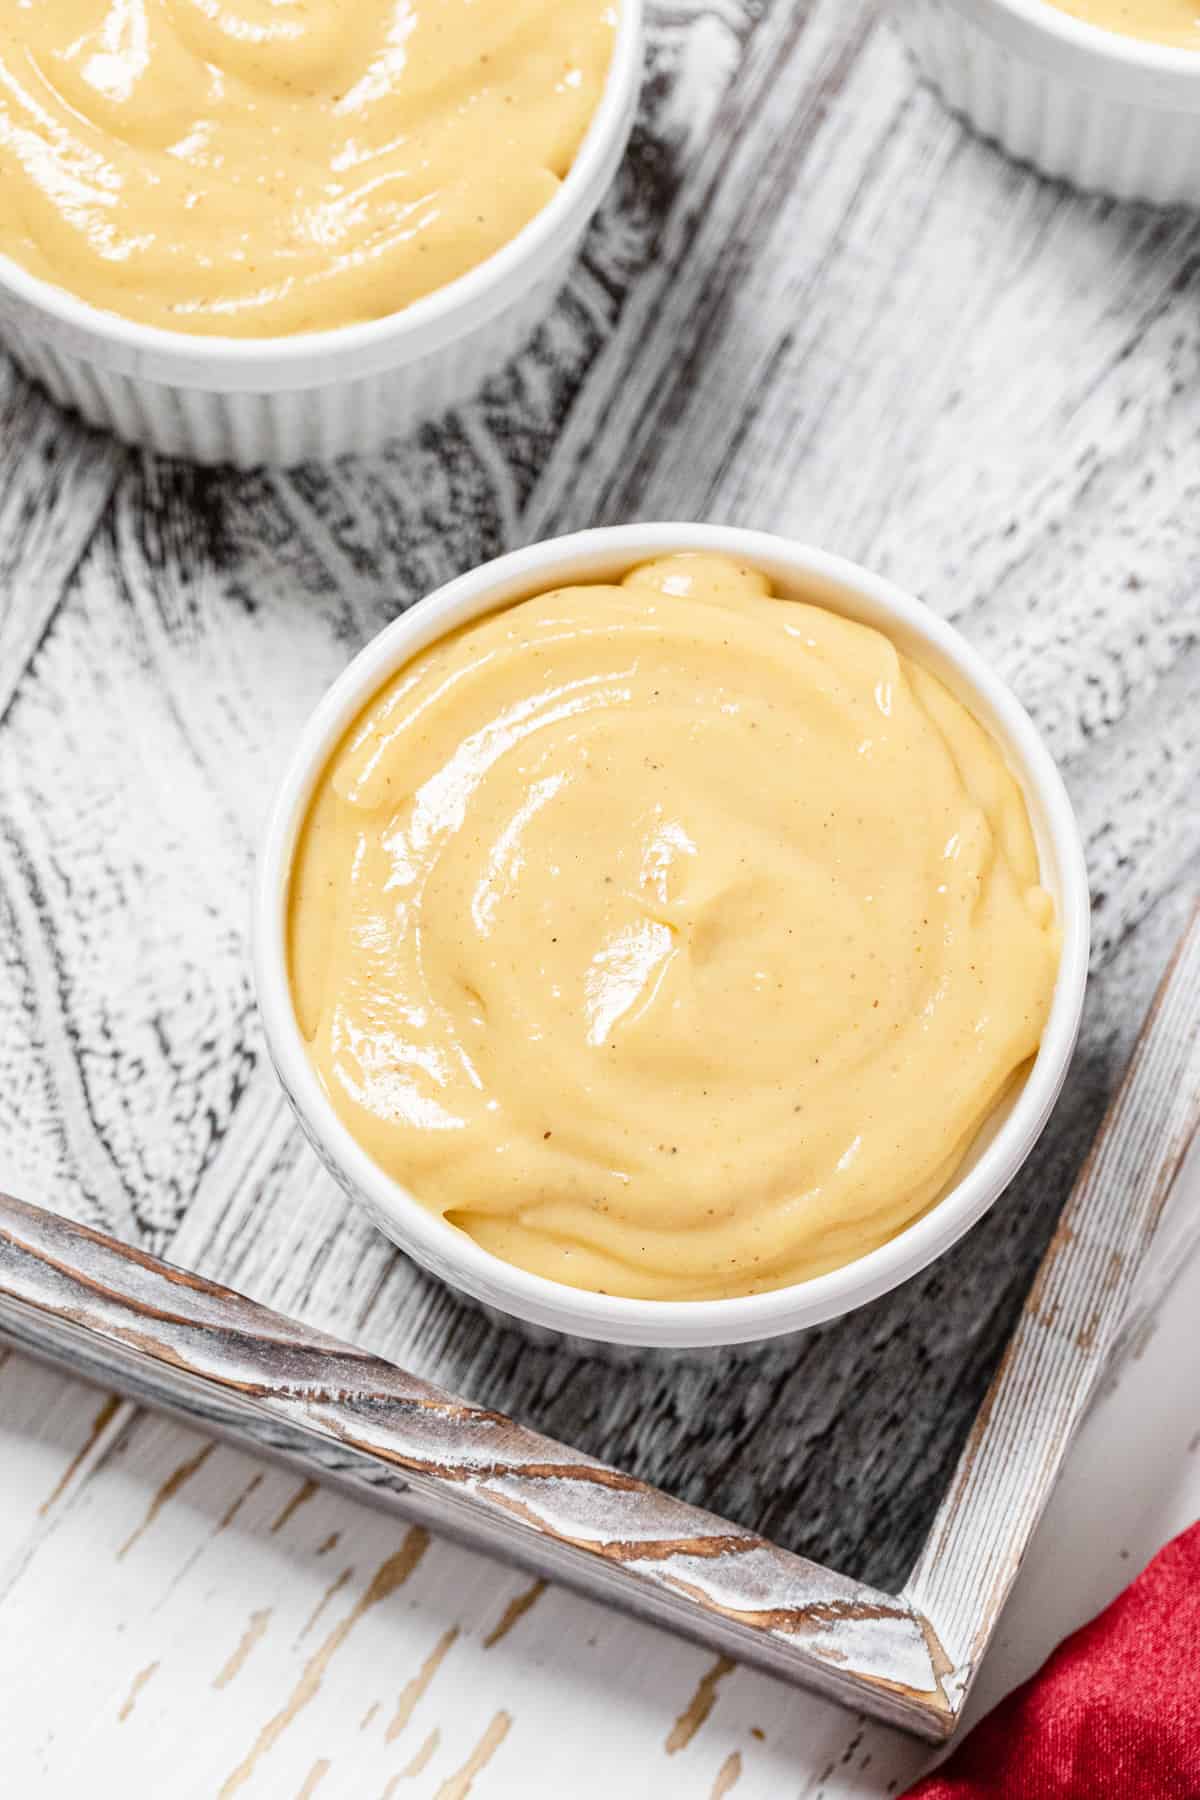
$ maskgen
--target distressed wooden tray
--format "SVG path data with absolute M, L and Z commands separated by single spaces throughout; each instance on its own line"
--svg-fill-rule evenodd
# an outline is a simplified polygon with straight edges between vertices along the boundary
M 1039 180 L 968 135 L 918 81 L 877 0 L 688 0 L 648 9 L 648 74 L 631 151 L 545 329 L 478 399 L 372 462 L 281 474 L 198 470 L 129 452 L 64 416 L 0 359 L 0 1186 L 381 1357 L 888 1595 L 904 1592 L 936 1628 L 961 1695 L 1021 1541 L 1004 1509 L 1038 1502 L 1025 1478 L 1039 1443 L 1058 1445 L 1099 1365 L 1082 1275 L 1075 1291 L 1089 1357 L 1059 1364 L 1072 1394 L 1020 1433 L 1014 1470 L 989 1452 L 968 1554 L 946 1525 L 983 1404 L 1059 1217 L 1176 938 L 1200 871 L 1200 635 L 1194 628 L 1200 531 L 1189 485 L 1200 333 L 1200 217 L 1112 205 Z M 1006 1199 L 926 1274 L 855 1314 L 745 1363 L 614 1369 L 502 1329 L 409 1263 L 343 1198 L 301 1142 L 265 1058 L 247 978 L 246 895 L 254 846 L 286 746 L 348 656 L 403 608 L 463 570 L 533 538 L 639 518 L 726 519 L 829 545 L 920 594 L 968 634 L 1022 698 L 1065 773 L 1084 834 L 1094 893 L 1092 982 L 1080 1048 L 1053 1123 Z M 788 1667 L 861 1670 L 845 1619 L 822 1630 L 826 1656 Z M 1183 1207 L 1153 1246 L 1151 1275 L 1192 1232 Z M 26 1337 L 43 1316 L 40 1306 L 7 1312 Z M 277 1407 L 255 1440 L 290 1434 Z M 312 1467 L 308 1427 L 290 1442 Z M 1105 1299 L 1108 1341 L 1120 1294 Z M 113 1380 L 107 1343 L 95 1371 Z
M 1118 1095 L 1076 1184 L 917 1562 L 900 1592 L 888 1593 L 806 1559 L 491 1410 L 452 1396 L 394 1365 L 83 1225 L 12 1198 L 0 1197 L 0 1330 L 17 1344 L 407 1515 L 934 1741 L 951 1733 L 1068 1444 L 1113 1345 L 1128 1297 L 1200 1118 L 1200 922 L 1194 918 L 1159 993 Z

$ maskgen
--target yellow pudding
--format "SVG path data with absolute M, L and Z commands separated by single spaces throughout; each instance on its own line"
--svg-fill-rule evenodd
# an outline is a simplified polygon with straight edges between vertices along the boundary
M 106 0 L 0 0 L 0 250 L 32 273 L 133 320 L 190 333 L 259 336 L 305 332 L 383 317 L 463 275 L 513 238 L 549 201 L 570 168 L 602 92 L 614 39 L 613 0 Z
M 500 1259 L 579 1288 L 651 1300 L 719 1298 L 781 1287 L 852 1261 L 891 1237 L 933 1203 L 952 1179 L 985 1120 L 1037 1050 L 1051 1003 L 1060 945 L 1023 798 L 996 744 L 948 690 L 877 631 L 800 598 L 777 597 L 761 572 L 719 556 L 673 555 L 634 570 L 620 584 L 564 587 L 474 622 L 415 656 L 363 710 L 320 776 L 291 870 L 288 953 L 294 1010 L 320 1080 L 341 1120 L 382 1170 Z
M 1200 0 L 1050 0 L 1051 4 L 1077 18 L 1116 33 L 1175 46 L 1200 50 Z

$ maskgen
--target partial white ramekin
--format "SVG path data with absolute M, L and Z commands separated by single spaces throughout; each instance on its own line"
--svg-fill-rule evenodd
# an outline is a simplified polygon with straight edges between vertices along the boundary
M 966 641 L 928 609 L 881 578 L 835 556 L 768 534 L 709 525 L 641 524 L 586 532 L 518 550 L 454 580 L 394 621 L 355 658 L 310 718 L 287 768 L 259 858 L 254 905 L 254 963 L 258 998 L 269 1050 L 301 1124 L 331 1173 L 396 1243 L 419 1263 L 492 1309 L 534 1325 L 602 1343 L 675 1350 L 753 1342 L 808 1327 L 861 1306 L 914 1274 L 954 1243 L 999 1197 L 1032 1149 L 1058 1096 L 1075 1045 L 1085 985 L 1089 935 L 1089 900 L 1082 844 L 1069 800 L 1057 770 L 1021 705 Z M 392 674 L 425 646 L 481 614 L 564 583 L 616 578 L 640 562 L 679 549 L 725 553 L 762 568 L 783 592 L 801 593 L 881 629 L 945 681 L 996 739 L 1023 788 L 1038 842 L 1043 882 L 1055 898 L 1063 936 L 1061 967 L 1045 1037 L 1028 1079 L 977 1146 L 959 1180 L 936 1206 L 891 1241 L 844 1268 L 791 1287 L 745 1298 L 696 1302 L 650 1302 L 586 1293 L 503 1263 L 421 1204 L 376 1165 L 342 1124 L 315 1075 L 293 1011 L 286 960 L 287 895 L 293 852 L 316 782 L 349 723 Z
M 521 348 L 548 312 L 562 285 L 581 237 L 613 179 L 629 138 L 640 88 L 643 52 L 643 0 L 621 0 L 612 61 L 603 95 L 573 166 L 550 203 L 508 244 L 465 276 L 381 320 L 317 333 L 258 339 L 206 337 L 149 327 L 92 306 L 0 255 L 0 337 L 16 361 L 62 404 L 127 441 L 204 464 L 283 465 L 369 452 L 468 398 Z
M 1200 53 L 1151 43 L 1086 24 L 1042 0 L 899 0 L 894 14 L 922 69 L 950 107 L 1017 158 L 1081 188 L 1159 204 L 1200 204 Z

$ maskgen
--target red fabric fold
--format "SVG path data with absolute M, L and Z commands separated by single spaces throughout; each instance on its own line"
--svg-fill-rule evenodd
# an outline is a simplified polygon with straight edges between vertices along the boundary
M 1030 1681 L 1012 1693 L 978 1724 L 941 1767 L 910 1790 L 907 1800 L 1134 1800 L 1200 1800 L 1200 1527 L 1198 1523 L 1165 1547 L 1138 1578 L 1101 1615 L 1068 1638 Z

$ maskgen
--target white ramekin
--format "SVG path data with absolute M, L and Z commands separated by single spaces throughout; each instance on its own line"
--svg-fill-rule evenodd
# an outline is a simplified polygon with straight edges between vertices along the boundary
M 836 556 L 767 534 L 706 524 L 642 524 L 585 532 L 514 551 L 447 584 L 393 622 L 357 656 L 318 706 L 291 756 L 256 868 L 253 965 L 268 1048 L 301 1124 L 329 1170 L 393 1240 L 419 1263 L 486 1306 L 532 1325 L 603 1343 L 677 1350 L 758 1341 L 810 1326 L 858 1307 L 910 1277 L 951 1245 L 998 1199 L 1032 1149 L 1061 1089 L 1077 1035 L 1086 975 L 1089 935 L 1089 897 L 1082 844 L 1066 790 L 1031 721 L 1014 696 L 954 629 L 888 582 Z M 616 578 L 641 561 L 676 550 L 715 550 L 762 567 L 783 592 L 800 592 L 882 629 L 948 684 L 1000 744 L 1024 791 L 1037 838 L 1043 881 L 1055 898 L 1063 935 L 1061 967 L 1045 1037 L 1028 1078 L 946 1197 L 893 1240 L 844 1268 L 787 1288 L 745 1298 L 695 1302 L 650 1302 L 586 1293 L 503 1263 L 425 1207 L 377 1166 L 342 1124 L 315 1075 L 292 1008 L 286 962 L 287 891 L 294 848 L 316 782 L 346 728 L 369 698 L 415 653 L 472 618 L 559 584 Z
M 574 164 L 551 202 L 505 247 L 461 278 L 381 320 L 317 333 L 258 339 L 204 337 L 147 326 L 96 308 L 0 255 L 0 337 L 16 361 L 61 403 L 126 441 L 204 464 L 285 465 L 371 451 L 467 399 L 524 344 L 552 307 L 585 229 L 614 177 L 633 124 L 642 73 L 643 0 L 620 0 L 613 56 L 604 92 Z
M 950 107 L 1012 155 L 1081 188 L 1159 204 L 1200 204 L 1200 52 L 1151 43 L 1086 24 L 1042 0 L 899 0 L 894 14 L 922 69 Z

